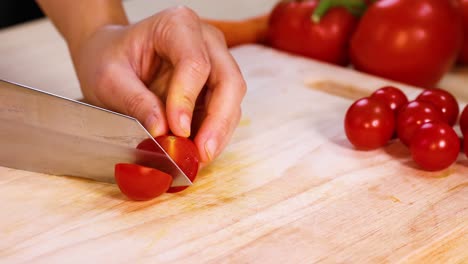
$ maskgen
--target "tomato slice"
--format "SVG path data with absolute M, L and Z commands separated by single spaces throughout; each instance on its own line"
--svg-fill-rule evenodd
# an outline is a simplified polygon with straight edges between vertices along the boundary
M 165 135 L 154 138 L 174 161 L 179 167 L 187 176 L 193 183 L 197 175 L 199 167 L 199 160 L 200 160 L 197 147 L 190 139 L 171 135 Z M 137 147 L 139 149 L 156 152 L 160 152 L 160 151 L 150 138 L 140 143 Z M 184 190 L 189 186 L 180 186 L 176 187 L 172 187 L 167 190 L 167 192 L 172 193 L 179 192 Z
M 170 175 L 156 169 L 142 166 L 135 164 L 120 163 L 115 165 L 114 175 L 117 184 L 122 193 L 132 200 L 143 201 L 152 199 L 166 192 L 169 188 L 172 182 L 172 178 Z

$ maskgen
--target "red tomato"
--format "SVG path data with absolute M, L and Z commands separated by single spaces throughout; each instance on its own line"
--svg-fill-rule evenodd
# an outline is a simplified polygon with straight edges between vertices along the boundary
M 464 36 L 467 36 L 468 36 L 468 0 L 457 0 L 460 4 L 460 8 L 462 15 L 462 21 L 464 33 Z M 468 64 L 468 41 L 467 37 L 463 40 L 462 48 L 459 55 L 458 59 L 460 63 L 464 64 Z
M 420 93 L 420 95 L 415 99 L 419 101 L 423 101 L 431 103 L 435 106 L 441 111 L 445 121 L 452 126 L 456 123 L 458 116 L 459 112 L 459 108 L 458 103 L 453 95 L 446 91 L 438 88 L 433 89 L 427 89 Z
M 410 146 L 410 150 L 413 160 L 423 169 L 429 171 L 436 171 L 444 169 L 448 167 L 456 161 L 460 150 L 460 142 L 458 136 L 452 127 L 444 122 L 430 122 L 422 125 L 420 127 L 415 133 Z
M 401 109 L 397 116 L 396 127 L 397 134 L 402 143 L 403 143 L 408 147 L 416 131 L 422 124 L 427 123 L 433 121 L 444 121 L 442 114 L 436 107 L 429 103 L 421 101 L 411 101 Z
M 433 87 L 453 65 L 459 53 L 463 37 L 461 15 L 454 0 L 382 0 L 370 5 L 364 14 L 351 40 L 350 49 L 351 62 L 357 70 L 417 86 L 428 87 Z
M 468 126 L 468 105 L 465 105 L 465 106 L 461 114 L 459 122 L 460 130 L 464 136 L 467 132 Z
M 169 188 L 172 182 L 172 178 L 170 175 L 155 169 L 134 164 L 127 164 L 121 163 L 115 165 L 115 180 L 122 193 L 132 200 L 143 201 L 152 199 L 166 192 Z
M 382 100 L 388 104 L 389 106 L 393 111 L 395 115 L 396 116 L 398 112 L 401 108 L 402 107 L 408 103 L 408 100 L 406 95 L 399 89 L 395 87 L 391 86 L 387 86 L 380 88 L 372 93 L 371 97 L 377 99 Z
M 463 151 L 466 157 L 467 156 L 468 158 L 468 134 L 463 134 L 463 136 L 461 140 L 461 142 L 463 145 Z
M 349 12 L 343 7 L 337 7 L 329 9 L 327 13 L 321 18 L 320 22 L 316 23 L 311 20 L 312 14 L 318 3 L 318 0 L 308 0 L 306 1 L 280 1 L 273 9 L 269 21 L 269 29 L 267 35 L 267 41 L 270 46 L 277 49 L 308 57 L 326 62 L 340 65 L 344 65 L 348 64 L 348 42 L 357 25 L 358 19 Z
M 199 160 L 200 160 L 197 148 L 195 144 L 189 139 L 181 137 L 167 135 L 161 136 L 154 138 L 187 176 L 193 183 L 197 175 L 199 166 Z M 137 148 L 150 151 L 158 152 L 159 150 L 154 144 L 151 139 L 148 139 L 139 144 Z M 186 189 L 189 186 L 179 186 L 177 187 L 172 187 L 166 192 L 172 193 L 179 192 Z
M 362 98 L 353 103 L 347 111 L 345 118 L 345 131 L 348 139 L 356 148 L 364 150 L 376 149 L 385 145 L 391 138 L 394 132 L 395 126 L 395 120 L 393 112 L 387 104 L 379 100 L 371 98 Z

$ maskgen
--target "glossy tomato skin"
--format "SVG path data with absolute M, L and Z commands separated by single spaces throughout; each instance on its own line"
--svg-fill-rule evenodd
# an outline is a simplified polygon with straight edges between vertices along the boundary
M 172 136 L 168 135 L 156 137 L 155 139 L 176 163 L 179 167 L 187 176 L 192 182 L 195 181 L 198 172 L 200 159 L 198 150 L 196 146 L 193 141 L 187 138 Z M 173 187 L 169 188 L 168 193 L 174 193 L 179 192 L 184 190 L 189 186 L 181 186 L 177 187 Z
M 396 127 L 397 135 L 401 142 L 407 146 L 410 146 L 410 143 L 416 131 L 421 125 L 425 123 L 439 121 L 443 122 L 444 120 L 441 112 L 436 107 L 429 103 L 421 101 L 411 101 L 400 110 L 397 117 L 396 123 Z
M 267 35 L 267 42 L 271 47 L 288 52 L 339 65 L 347 65 L 349 62 L 348 54 L 349 48 L 349 41 L 358 23 L 358 19 L 350 13 L 344 8 L 338 7 L 329 9 L 327 13 L 321 18 L 320 22 L 316 23 L 311 20 L 312 14 L 318 4 L 318 0 L 308 0 L 306 1 L 280 1 L 273 9 L 269 21 L 269 27 Z
M 453 65 L 457 58 L 461 47 L 463 36 L 460 12 L 457 8 L 458 4 L 455 0 L 381 0 L 369 6 L 362 18 L 351 40 L 350 54 L 352 63 L 357 70 L 413 85 L 432 88 Z
M 396 116 L 398 112 L 402 107 L 408 103 L 408 100 L 406 95 L 399 89 L 395 87 L 391 86 L 385 86 L 378 89 L 371 94 L 371 97 L 386 102 L 393 111 L 395 115 Z
M 464 136 L 463 136 L 461 141 L 463 145 L 463 151 L 466 157 L 468 157 L 468 135 L 464 134 Z
M 468 105 L 465 105 L 465 106 L 460 116 L 459 124 L 460 128 L 460 130 L 464 136 L 467 132 L 468 128 Z
M 190 139 L 186 138 L 169 135 L 165 135 L 154 138 L 193 183 L 197 175 L 199 167 L 199 161 L 200 159 L 196 145 Z M 157 148 L 150 138 L 139 144 L 136 148 L 155 152 L 160 152 L 159 148 Z M 166 192 L 172 193 L 179 192 L 184 190 L 189 186 L 178 186 L 176 187 L 172 187 Z M 153 166 L 157 166 L 156 164 Z
M 456 161 L 460 151 L 460 141 L 454 129 L 445 122 L 429 122 L 422 125 L 416 132 L 410 146 L 410 150 L 413 160 L 423 169 L 429 171 L 439 171 L 447 168 Z
M 152 199 L 166 192 L 169 188 L 172 182 L 172 178 L 170 175 L 155 169 L 134 164 L 129 164 L 121 163 L 115 165 L 114 175 L 117 184 L 122 193 L 132 200 L 143 201 Z
M 395 118 L 392 110 L 387 104 L 379 100 L 367 97 L 358 100 L 351 105 L 347 111 L 345 117 L 345 132 L 348 139 L 357 149 L 366 150 L 372 150 L 383 146 L 391 139 L 395 129 Z
M 459 4 L 460 4 L 460 8 L 462 15 L 464 36 L 466 36 L 468 36 L 468 0 L 458 0 Z M 468 41 L 467 37 L 464 38 L 462 46 L 458 59 L 458 61 L 462 64 L 468 64 Z
M 427 89 L 420 93 L 416 99 L 417 101 L 423 101 L 431 103 L 435 106 L 441 111 L 445 121 L 450 125 L 453 126 L 456 122 L 458 118 L 459 110 L 458 103 L 454 96 L 447 91 L 437 88 Z

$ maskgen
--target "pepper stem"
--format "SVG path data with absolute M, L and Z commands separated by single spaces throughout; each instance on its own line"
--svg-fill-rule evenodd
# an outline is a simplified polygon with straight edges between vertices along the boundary
M 350 13 L 356 16 L 362 15 L 367 7 L 366 0 L 320 0 L 318 5 L 315 9 L 313 13 L 311 18 L 313 22 L 318 23 L 330 8 L 337 7 L 343 7 L 347 9 Z

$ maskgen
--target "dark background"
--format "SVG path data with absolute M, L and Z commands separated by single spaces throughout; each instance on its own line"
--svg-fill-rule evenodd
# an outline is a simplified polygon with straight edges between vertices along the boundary
M 0 0 L 0 28 L 5 28 L 13 25 L 35 19 L 40 18 L 44 16 L 42 12 L 34 0 Z

